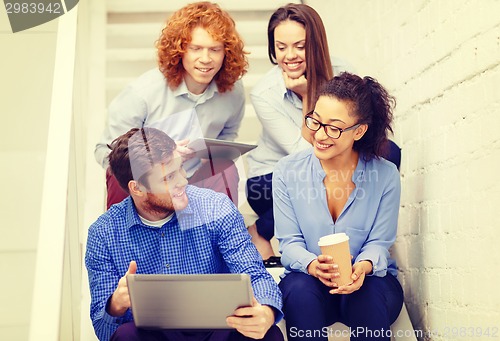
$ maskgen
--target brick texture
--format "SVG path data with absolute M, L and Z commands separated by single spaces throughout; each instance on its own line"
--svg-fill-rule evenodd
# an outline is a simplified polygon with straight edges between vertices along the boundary
M 374 76 L 396 96 L 398 104 L 395 112 L 394 139 L 402 148 L 402 163 L 401 167 L 402 193 L 398 236 L 392 252 L 398 262 L 400 273 L 399 278 L 405 290 L 405 300 L 414 328 L 421 331 L 420 340 L 489 339 L 495 335 L 500 338 L 500 295 L 496 288 L 499 280 L 500 254 L 498 247 L 500 243 L 500 183 L 497 179 L 500 168 L 500 11 L 500 1 L 488 0 L 332 1 L 306 1 L 321 14 L 326 27 L 332 54 L 348 60 L 360 75 Z

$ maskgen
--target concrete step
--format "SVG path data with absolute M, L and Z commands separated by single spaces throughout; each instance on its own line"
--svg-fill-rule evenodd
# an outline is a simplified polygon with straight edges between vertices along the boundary
M 250 102 L 246 102 L 245 105 L 245 117 L 248 118 L 254 118 L 258 119 L 257 114 L 256 116 L 255 110 L 253 106 Z
M 180 0 L 150 0 L 146 1 L 128 0 L 107 0 L 106 5 L 108 13 L 131 13 L 135 12 L 140 13 L 173 11 L 182 7 L 191 2 L 192 1 Z M 280 6 L 290 2 L 299 3 L 299 1 L 279 0 L 274 1 L 262 0 L 244 1 L 224 0 L 220 0 L 216 2 L 225 10 L 233 12 L 256 11 L 273 11 Z
M 272 13 L 262 14 L 259 19 L 250 18 L 248 19 L 242 18 L 236 21 L 236 28 L 238 32 L 241 36 L 246 46 L 253 45 L 267 46 L 267 32 L 268 20 L 271 14 Z
M 106 74 L 107 78 L 136 78 L 146 71 L 151 69 L 157 67 L 156 59 L 153 54 L 150 59 L 137 60 L 132 62 L 124 59 L 120 60 L 107 60 L 106 65 Z
M 163 22 L 158 22 L 156 23 L 124 23 L 108 24 L 106 29 L 107 41 L 107 49 L 126 48 L 154 48 L 155 42 L 159 37 L 164 24 Z
M 152 47 L 150 48 L 127 48 L 107 49 L 106 54 L 106 59 L 109 61 L 114 61 L 121 62 L 126 61 L 130 62 L 143 61 L 156 60 L 156 49 Z
M 263 60 L 267 61 L 268 59 L 268 51 L 267 44 L 265 45 L 248 45 L 244 48 L 250 53 L 248 56 L 249 60 Z
M 260 74 L 258 74 L 248 73 L 243 76 L 243 82 L 246 89 L 252 89 L 255 85 L 261 78 L 264 75 Z
M 256 143 L 260 135 L 262 128 L 260 121 L 256 115 L 252 105 L 248 103 L 245 106 L 245 114 L 242 120 L 242 122 L 239 130 L 238 135 L 237 141 L 241 142 L 252 143 Z

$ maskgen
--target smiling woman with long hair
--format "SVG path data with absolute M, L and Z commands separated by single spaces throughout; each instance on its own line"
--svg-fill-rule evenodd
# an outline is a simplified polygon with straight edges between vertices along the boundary
M 381 157 L 388 140 L 387 135 L 391 132 L 392 112 L 395 101 L 375 79 L 343 73 L 325 84 L 318 94 L 318 98 L 313 109 L 305 115 L 304 123 L 313 147 L 286 157 L 278 162 L 273 174 L 273 192 L 276 235 L 279 242 L 285 274 L 279 285 L 283 293 L 285 316 L 289 340 L 297 340 L 295 330 L 320 330 L 338 321 L 356 330 L 370 331 L 374 335 L 383 330 L 388 330 L 399 314 L 403 300 L 402 288 L 397 279 L 397 269 L 395 261 L 390 257 L 389 250 L 396 238 L 400 196 L 400 181 L 398 169 L 394 164 Z M 317 242 L 321 237 L 334 233 L 345 233 L 349 238 L 350 252 L 352 256 L 352 284 L 338 286 L 339 270 L 332 257 L 322 254 Z M 389 337 L 373 338 L 368 334 L 351 335 L 351 340 L 389 340 Z M 328 340 L 325 335 L 317 335 L 313 340 Z
M 268 24 L 268 56 L 274 67 L 255 85 L 250 94 L 250 98 L 263 129 L 255 150 L 250 152 L 247 159 L 249 168 L 247 186 L 247 196 L 249 204 L 259 217 L 255 224 L 249 227 L 249 232 L 264 260 L 274 256 L 269 240 L 274 236 L 274 227 L 271 180 L 273 168 L 282 157 L 309 148 L 310 144 L 300 136 L 303 119 L 303 112 L 307 112 L 313 107 L 308 103 L 307 98 L 315 98 L 321 85 L 332 78 L 336 74 L 347 69 L 347 65 L 336 58 L 331 58 L 324 26 L 320 16 L 312 7 L 304 4 L 289 4 L 277 9 L 272 15 Z

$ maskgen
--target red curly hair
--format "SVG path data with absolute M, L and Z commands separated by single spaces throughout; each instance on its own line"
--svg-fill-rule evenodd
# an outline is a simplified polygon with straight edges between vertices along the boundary
M 167 80 L 168 85 L 173 89 L 177 88 L 181 83 L 184 73 L 184 69 L 181 60 L 192 38 L 191 33 L 195 27 L 202 27 L 212 36 L 214 40 L 222 42 L 224 46 L 225 57 L 221 68 L 214 78 L 218 89 L 222 93 L 231 90 L 235 82 L 247 72 L 248 64 L 243 42 L 236 30 L 234 20 L 216 4 L 208 2 L 196 2 L 188 5 L 175 12 L 167 21 L 155 45 L 158 51 L 158 60 L 159 68 Z

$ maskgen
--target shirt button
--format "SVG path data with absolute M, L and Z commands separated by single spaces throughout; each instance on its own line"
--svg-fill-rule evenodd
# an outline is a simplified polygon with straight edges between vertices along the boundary
M 164 237 L 165 235 L 165 233 L 161 233 L 161 236 Z
M 170 267 L 170 264 L 167 264 L 165 265 L 167 269 L 168 268 Z

